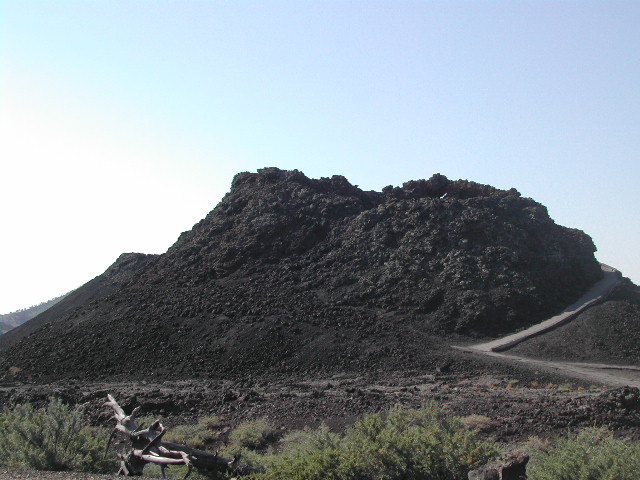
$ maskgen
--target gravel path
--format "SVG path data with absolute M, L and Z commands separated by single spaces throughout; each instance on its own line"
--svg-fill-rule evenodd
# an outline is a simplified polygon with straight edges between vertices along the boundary
M 617 365 L 571 362 L 549 361 L 499 353 L 488 351 L 480 351 L 472 349 L 460 348 L 463 350 L 490 356 L 505 361 L 519 364 L 531 368 L 542 370 L 576 379 L 584 382 L 615 387 L 627 386 L 640 388 L 640 367 L 629 365 Z
M 550 361 L 500 353 L 536 336 L 543 334 L 559 326 L 566 324 L 586 309 L 605 300 L 622 281 L 620 271 L 601 263 L 604 278 L 595 284 L 589 291 L 573 304 L 568 307 L 560 314 L 520 332 L 486 343 L 464 347 L 454 346 L 454 348 L 468 352 L 490 356 L 504 361 L 521 364 L 528 367 L 550 371 L 588 382 L 617 387 L 624 386 L 640 387 L 640 368 L 632 365 L 620 365 L 555 361 Z
M 623 281 L 619 271 L 602 263 L 601 266 L 604 277 L 599 281 L 586 293 L 579 299 L 559 314 L 531 327 L 527 329 L 484 344 L 475 345 L 470 349 L 486 352 L 497 352 L 504 351 L 520 343 L 533 337 L 547 332 L 570 321 L 586 309 L 602 301 Z

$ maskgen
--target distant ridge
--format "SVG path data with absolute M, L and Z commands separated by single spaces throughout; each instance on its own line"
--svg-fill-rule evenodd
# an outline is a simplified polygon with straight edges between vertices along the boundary
M 36 305 L 5 314 L 0 315 L 0 334 L 3 334 L 12 329 L 22 324 L 43 312 L 54 305 L 61 300 L 68 294 L 62 295 Z

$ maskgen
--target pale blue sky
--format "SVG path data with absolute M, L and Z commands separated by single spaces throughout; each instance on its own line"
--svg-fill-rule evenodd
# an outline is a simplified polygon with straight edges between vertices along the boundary
M 598 245 L 597 257 L 640 283 L 639 224 L 640 120 L 640 2 L 534 1 L 410 2 L 330 1 L 4 1 L 0 1 L 0 289 L 0 314 L 37 303 L 81 285 L 104 270 L 121 252 L 161 253 L 212 208 L 228 190 L 234 173 L 269 166 L 301 170 L 312 177 L 340 174 L 367 190 L 442 173 L 452 179 L 463 178 L 504 188 L 513 187 L 546 205 L 557 223 L 586 230 Z

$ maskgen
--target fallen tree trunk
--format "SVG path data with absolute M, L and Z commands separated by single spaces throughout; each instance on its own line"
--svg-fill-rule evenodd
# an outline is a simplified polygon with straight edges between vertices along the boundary
M 144 467 L 149 463 L 158 464 L 161 468 L 163 478 L 165 474 L 165 470 L 168 465 L 188 465 L 188 470 L 184 478 L 188 477 L 193 467 L 203 473 L 228 472 L 233 470 L 237 463 L 237 458 L 231 459 L 184 445 L 161 440 L 168 430 L 157 420 L 147 428 L 142 429 L 143 425 L 138 425 L 136 417 L 141 407 L 137 407 L 128 416 L 110 393 L 105 404 L 114 410 L 114 418 L 117 423 L 112 432 L 105 451 L 105 456 L 114 437 L 120 432 L 126 436 L 130 444 L 128 453 L 118 455 L 121 461 L 118 475 L 139 476 L 143 474 Z

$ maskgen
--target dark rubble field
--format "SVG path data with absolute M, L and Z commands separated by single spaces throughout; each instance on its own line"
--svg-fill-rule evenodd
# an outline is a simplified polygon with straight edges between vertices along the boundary
M 547 372 L 530 370 L 501 361 L 458 352 L 448 356 L 446 362 L 432 371 L 405 371 L 362 374 L 354 372 L 330 375 L 292 376 L 256 376 L 226 380 L 147 380 L 111 382 L 78 382 L 66 380 L 43 385 L 21 385 L 5 386 L 0 389 L 0 402 L 7 404 L 30 402 L 43 405 L 52 394 L 72 403 L 81 405 L 94 424 L 111 426 L 110 411 L 103 406 L 107 393 L 113 394 L 127 412 L 141 404 L 143 413 L 163 419 L 168 426 L 193 422 L 200 416 L 217 415 L 232 427 L 242 421 L 264 417 L 277 427 L 288 430 L 319 426 L 324 422 L 337 431 L 345 428 L 366 413 L 379 411 L 397 404 L 417 408 L 425 402 L 433 401 L 445 407 L 453 414 L 462 416 L 477 415 L 487 416 L 491 420 L 482 430 L 482 434 L 506 444 L 522 442 L 531 436 L 553 436 L 566 434 L 567 430 L 596 425 L 607 426 L 627 436 L 640 439 L 640 392 L 636 389 L 623 388 L 611 389 L 601 386 L 584 384 Z

